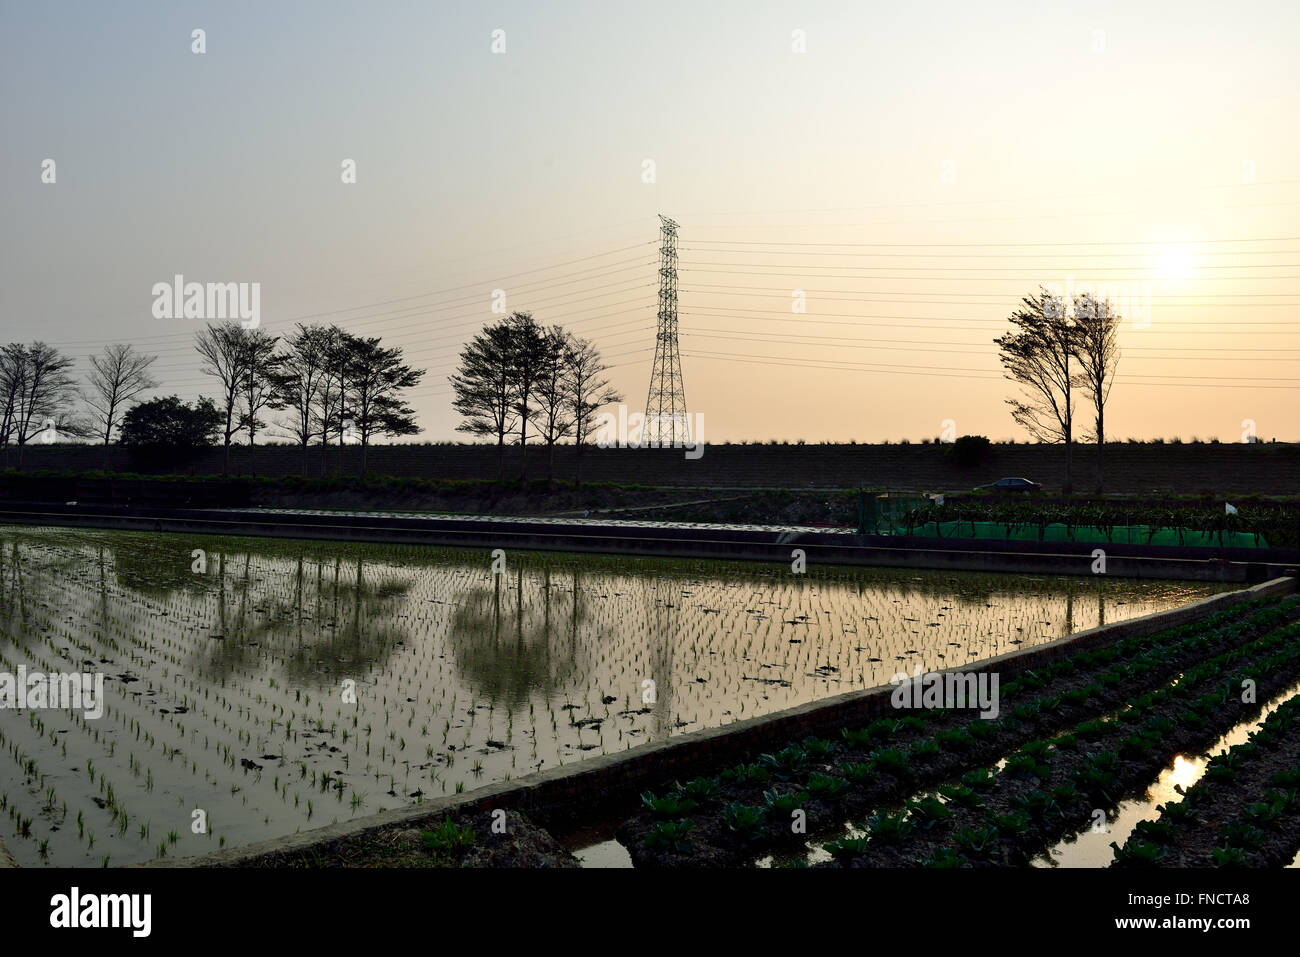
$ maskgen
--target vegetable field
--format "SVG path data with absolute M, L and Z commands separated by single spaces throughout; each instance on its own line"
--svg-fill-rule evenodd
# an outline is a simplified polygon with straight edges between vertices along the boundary
M 641 867 L 730 865 L 990 867 L 1055 862 L 1049 853 L 1085 833 L 1111 831 L 1120 804 L 1146 793 L 1231 735 L 1250 738 L 1216 754 L 1169 799 L 1112 839 L 1114 863 L 1123 866 L 1230 866 L 1286 864 L 1300 851 L 1300 806 L 1297 802 L 1296 694 L 1300 673 L 1300 597 L 1262 599 L 1156 635 L 1133 637 L 1046 664 L 1002 684 L 1002 714 L 993 720 L 972 719 L 968 711 L 934 710 L 843 728 L 837 737 L 809 738 L 666 791 L 643 795 L 643 812 L 622 825 L 619 837 Z M 1245 730 L 1271 701 L 1272 710 L 1255 731 Z

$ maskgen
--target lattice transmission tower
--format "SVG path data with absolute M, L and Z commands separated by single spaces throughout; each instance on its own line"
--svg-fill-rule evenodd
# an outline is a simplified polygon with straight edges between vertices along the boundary
M 645 429 L 647 436 L 660 445 L 691 444 L 678 342 L 677 283 L 677 223 L 661 214 L 658 327 L 655 352 L 646 407 Z

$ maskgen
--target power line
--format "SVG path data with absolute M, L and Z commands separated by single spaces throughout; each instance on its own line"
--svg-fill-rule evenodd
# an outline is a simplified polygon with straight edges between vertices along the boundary
M 698 352 L 687 352 L 686 357 L 830 370 L 869 372 L 887 374 L 911 374 L 934 377 L 972 378 L 1007 381 L 1004 376 L 978 374 L 978 370 L 927 366 L 886 366 L 882 364 L 871 364 L 840 362 L 835 360 L 820 360 L 821 364 L 814 364 L 786 361 L 778 357 L 754 357 L 741 354 Z M 1197 388 L 1249 388 L 1272 389 L 1298 389 L 1300 386 L 1280 386 L 1258 385 L 1253 376 L 1250 380 L 1239 385 L 1217 385 L 1210 383 L 1199 383 Z M 1185 387 L 1182 383 L 1164 382 L 1134 382 L 1133 385 L 1163 385 Z M 914 370 L 938 370 L 934 371 L 918 371 Z
M 1245 237 L 1214 239 L 1129 240 L 1101 241 L 1031 241 L 1009 242 L 963 242 L 959 243 L 837 242 L 716 240 L 695 239 L 691 242 L 703 245 L 773 245 L 811 247 L 909 248 L 992 248 L 1110 246 L 1173 246 L 1178 247 L 1190 245 L 1223 243 L 1300 242 L 1300 236 L 1279 237 Z

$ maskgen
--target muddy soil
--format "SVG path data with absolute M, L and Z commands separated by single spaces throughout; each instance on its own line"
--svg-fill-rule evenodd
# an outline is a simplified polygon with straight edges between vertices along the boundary
M 473 829 L 473 842 L 460 850 L 427 845 L 424 835 L 435 832 L 445 817 L 435 817 L 417 827 L 410 824 L 394 825 L 353 837 L 332 841 L 305 850 L 269 853 L 241 863 L 245 867 L 296 868 L 368 867 L 399 868 L 579 868 L 581 863 L 544 830 L 517 811 L 507 810 L 503 819 L 504 834 L 491 811 L 465 812 L 449 815 L 454 825 Z

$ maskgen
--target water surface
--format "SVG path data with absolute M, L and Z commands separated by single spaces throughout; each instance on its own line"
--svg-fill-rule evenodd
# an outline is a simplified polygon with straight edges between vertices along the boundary
M 460 791 L 888 681 L 896 672 L 960 665 L 1112 621 L 1173 607 L 1223 588 L 1207 584 L 813 567 L 803 576 L 784 566 L 509 552 L 503 574 L 493 574 L 490 551 L 0 526 L 0 671 L 104 673 L 107 711 L 98 721 L 67 710 L 0 712 L 0 828 L 19 863 L 95 866 L 208 853 Z

